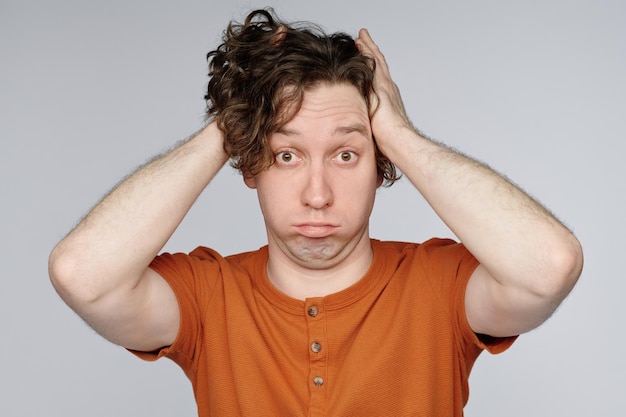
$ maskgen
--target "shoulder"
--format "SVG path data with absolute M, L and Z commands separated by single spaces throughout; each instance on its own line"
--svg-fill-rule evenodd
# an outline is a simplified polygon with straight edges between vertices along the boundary
M 167 252 L 162 253 L 155 258 L 152 263 L 155 266 L 166 264 L 202 264 L 213 263 L 225 265 L 227 264 L 236 265 L 244 265 L 251 262 L 256 262 L 267 258 L 267 247 L 263 247 L 256 250 L 230 255 L 223 255 L 211 248 L 203 246 L 198 246 L 189 253 L 177 252 L 173 253 Z
M 383 241 L 375 239 L 371 239 L 373 251 L 387 255 L 397 254 L 398 255 L 416 255 L 428 257 L 460 257 L 467 256 L 469 252 L 462 243 L 449 238 L 439 238 L 433 237 L 421 243 L 396 241 Z
M 440 291 L 446 286 L 448 291 L 459 285 L 464 286 L 479 263 L 476 259 L 462 243 L 449 238 L 432 238 L 421 243 L 372 240 L 375 262 L 381 262 L 386 268 L 390 268 L 402 275 L 407 275 L 413 278 L 420 276 L 424 278 Z

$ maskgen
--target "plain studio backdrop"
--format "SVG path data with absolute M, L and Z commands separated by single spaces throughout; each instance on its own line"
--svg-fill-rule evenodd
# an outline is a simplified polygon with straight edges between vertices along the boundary
M 547 324 L 521 338 L 502 356 L 481 355 L 471 376 L 467 416 L 621 416 L 626 408 L 625 278 L 623 273 L 625 221 L 626 57 L 626 3 L 619 0 L 466 1 L 388 0 L 379 2 L 358 0 L 276 1 L 40 1 L 0 1 L 0 198 L 0 415 L 8 417 L 33 416 L 193 416 L 196 412 L 190 383 L 179 368 L 167 359 L 149 365 L 97 336 L 58 298 L 47 277 L 47 256 L 53 247 L 106 191 L 136 167 L 197 130 L 203 123 L 206 53 L 217 46 L 229 19 L 242 20 L 250 9 L 272 5 L 284 19 L 319 22 L 328 31 L 344 31 L 355 36 L 360 27 L 367 27 L 385 55 L 414 124 L 427 134 L 493 166 L 536 197 L 576 232 L 584 247 L 587 264 L 577 287 Z M 246 188 L 236 171 L 226 167 L 202 195 L 165 249 L 186 252 L 198 245 L 212 246 L 224 254 L 259 248 L 267 240 L 254 192 Z M 453 237 L 405 178 L 389 189 L 380 189 L 371 223 L 372 236 L 381 239 L 422 241 L 432 236 Z

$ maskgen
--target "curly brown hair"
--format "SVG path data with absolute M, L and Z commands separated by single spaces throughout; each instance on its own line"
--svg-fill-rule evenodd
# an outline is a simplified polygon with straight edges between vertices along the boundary
M 373 84 L 375 65 L 372 59 L 361 54 L 351 36 L 341 32 L 328 35 L 318 26 L 311 23 L 284 23 L 274 15 L 272 8 L 252 11 L 242 24 L 231 21 L 222 37 L 223 44 L 206 55 L 209 65 L 209 81 L 206 95 L 207 107 L 206 113 L 207 119 L 214 119 L 224 135 L 224 148 L 231 161 L 231 165 L 247 176 L 254 176 L 271 166 L 275 160 L 269 144 L 270 136 L 286 124 L 300 109 L 305 92 L 323 83 L 348 83 L 356 87 L 363 97 L 368 108 L 373 112 L 370 96 L 373 92 Z M 374 141 L 376 149 L 377 168 L 385 186 L 389 186 L 399 178 L 396 168 L 392 162 L 380 152 Z

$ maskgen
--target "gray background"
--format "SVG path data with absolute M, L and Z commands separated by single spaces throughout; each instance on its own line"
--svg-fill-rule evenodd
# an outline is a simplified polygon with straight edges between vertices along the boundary
M 528 190 L 575 230 L 585 248 L 586 266 L 580 283 L 549 323 L 521 338 L 505 355 L 480 357 L 471 378 L 471 394 L 467 416 L 619 416 L 626 407 L 626 371 L 623 299 L 624 290 L 625 174 L 626 7 L 623 1 L 360 1 L 178 1 L 74 1 L 36 2 L 0 1 L 0 179 L 2 200 L 0 222 L 0 416 L 192 416 L 196 413 L 191 388 L 183 373 L 168 359 L 149 365 L 99 338 L 58 299 L 47 278 L 47 256 L 53 246 L 110 187 L 135 167 L 195 131 L 203 123 L 206 53 L 218 44 L 221 32 L 231 18 L 241 19 L 252 8 L 272 4 L 285 19 L 319 21 L 329 31 L 343 30 L 355 35 L 360 26 L 367 26 L 386 56 L 414 123 L 424 132 L 486 162 Z M 232 169 L 223 170 L 208 188 L 167 246 L 167 250 L 187 251 L 199 244 L 213 246 L 225 254 L 260 247 L 266 239 L 256 198 Z M 452 236 L 405 179 L 390 189 L 380 190 L 372 221 L 372 236 L 384 239 L 421 241 L 431 236 Z

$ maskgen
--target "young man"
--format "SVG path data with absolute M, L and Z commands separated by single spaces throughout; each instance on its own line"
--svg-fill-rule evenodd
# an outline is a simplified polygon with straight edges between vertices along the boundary
M 230 24 L 221 46 L 209 54 L 211 75 L 207 93 L 209 124 L 189 140 L 135 172 L 105 197 L 55 249 L 50 258 L 50 278 L 65 301 L 103 336 L 149 361 L 165 355 L 180 364 L 193 384 L 200 416 L 316 416 L 395 415 L 460 416 L 468 397 L 467 376 L 482 349 L 495 353 L 505 350 L 519 334 L 531 330 L 548 318 L 574 285 L 582 269 L 582 250 L 576 238 L 540 205 L 491 169 L 422 136 L 410 123 L 383 56 L 365 29 L 354 40 L 345 34 L 325 35 L 316 28 L 283 24 L 267 11 L 254 11 L 243 24 Z M 188 254 L 158 254 L 201 192 L 228 159 L 242 172 L 246 186 L 256 189 L 266 225 L 268 245 L 256 251 L 225 257 L 203 246 Z M 369 219 L 378 186 L 397 180 L 397 165 L 463 243 L 434 239 L 422 244 L 378 241 L 369 237 Z

